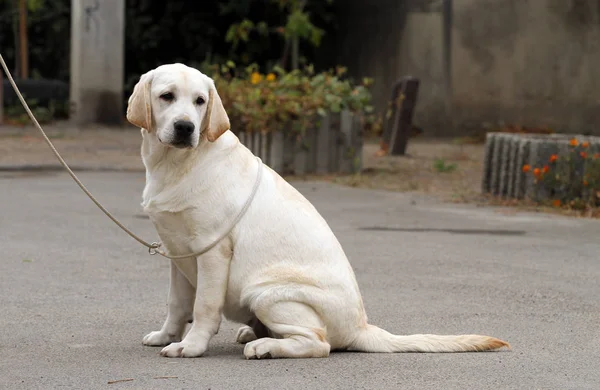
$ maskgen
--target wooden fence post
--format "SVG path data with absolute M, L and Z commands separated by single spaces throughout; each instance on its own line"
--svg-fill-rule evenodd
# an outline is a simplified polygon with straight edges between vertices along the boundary
M 412 119 L 416 105 L 419 86 L 419 79 L 408 76 L 398 81 L 397 81 L 393 88 L 391 103 L 392 107 L 391 116 L 387 122 L 382 138 L 382 148 L 380 155 L 390 154 L 391 155 L 405 155 L 408 140 L 412 132 Z

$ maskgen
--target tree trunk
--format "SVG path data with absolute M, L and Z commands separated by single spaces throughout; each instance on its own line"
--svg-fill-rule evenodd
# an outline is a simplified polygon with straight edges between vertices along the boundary
M 4 122 L 4 112 L 3 107 L 4 109 L 3 90 L 3 73 L 4 72 L 0 71 L 0 124 L 1 126 Z
M 298 69 L 299 65 L 299 38 L 296 36 L 292 38 L 292 69 L 294 70 Z
M 20 52 L 20 77 L 24 79 L 28 79 L 28 54 L 27 23 L 27 0 L 20 0 L 19 5 L 19 30 Z
M 20 50 L 19 27 L 19 19 L 16 17 L 12 17 L 12 28 L 13 32 L 15 53 L 14 55 L 14 59 L 13 78 L 20 78 Z M 11 13 L 17 16 L 19 7 L 19 0 L 13 0 L 11 3 Z

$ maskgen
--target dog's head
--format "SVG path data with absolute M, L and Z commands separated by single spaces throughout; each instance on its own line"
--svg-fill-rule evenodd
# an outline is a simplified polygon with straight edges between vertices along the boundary
M 230 128 L 229 120 L 217 91 L 213 80 L 196 69 L 180 64 L 169 64 L 160 66 L 142 75 L 128 101 L 127 120 L 131 123 L 142 128 L 155 135 L 162 144 L 178 148 L 194 148 L 199 145 L 200 138 L 204 136 L 212 143 Z

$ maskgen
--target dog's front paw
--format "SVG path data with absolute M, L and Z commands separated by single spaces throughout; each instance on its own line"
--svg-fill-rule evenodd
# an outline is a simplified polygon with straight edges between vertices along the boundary
M 181 340 L 177 335 L 171 335 L 167 332 L 160 330 L 162 331 L 154 331 L 146 335 L 143 339 L 142 344 L 149 346 L 164 346 L 168 345 L 173 342 L 177 342 Z
M 160 355 L 166 357 L 183 357 L 187 358 L 200 357 L 206 351 L 206 346 L 199 344 L 192 344 L 188 342 L 183 341 L 181 342 L 172 343 L 161 350 Z

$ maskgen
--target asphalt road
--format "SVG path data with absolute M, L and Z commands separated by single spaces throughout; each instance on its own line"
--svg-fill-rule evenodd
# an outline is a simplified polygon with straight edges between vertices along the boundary
M 530 214 L 508 215 L 497 210 L 441 204 L 414 195 L 351 189 L 320 183 L 300 183 L 296 186 L 316 205 L 336 232 L 357 274 L 371 322 L 397 334 L 422 333 L 482 333 L 510 341 L 513 351 L 485 353 L 441 354 L 384 354 L 334 353 L 327 359 L 246 361 L 233 339 L 238 325 L 225 321 L 204 357 L 195 359 L 169 359 L 158 356 L 159 348 L 143 347 L 140 340 L 147 332 L 158 329 L 165 317 L 169 267 L 165 259 L 147 256 L 145 249 L 118 229 L 61 173 L 0 173 L 0 389 L 306 389 L 600 389 L 600 222 Z M 121 220 L 150 241 L 156 237 L 149 221 L 139 214 L 143 173 L 86 173 L 80 175 L 94 193 Z M 125 378 L 134 380 L 108 384 Z

